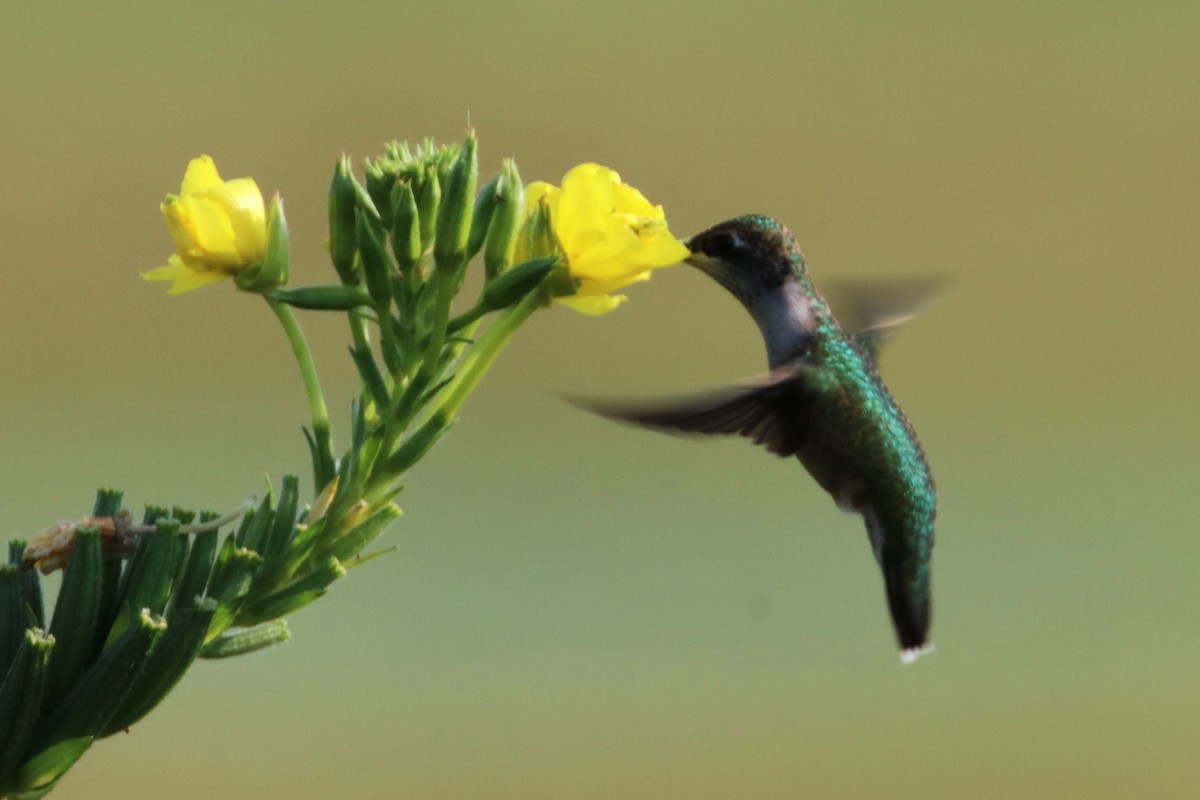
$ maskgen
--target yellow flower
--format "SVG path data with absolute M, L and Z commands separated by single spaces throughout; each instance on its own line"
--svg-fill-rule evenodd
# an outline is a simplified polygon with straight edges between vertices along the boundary
M 540 203 L 545 203 L 550 215 L 551 227 L 565 255 L 570 273 L 576 284 L 576 294 L 555 299 L 584 313 L 598 315 L 612 310 L 627 298 L 610 293 L 632 283 L 650 279 L 650 270 L 679 263 L 689 255 L 689 250 L 668 231 L 662 207 L 651 205 L 638 190 L 623 183 L 615 171 L 597 164 L 585 163 L 573 168 L 564 176 L 561 189 L 545 182 L 535 182 L 526 187 L 526 216 L 533 212 Z
M 189 163 L 179 195 L 168 195 L 160 207 L 175 241 L 176 253 L 169 258 L 168 264 L 143 273 L 142 278 L 152 281 L 173 281 L 169 294 L 185 292 L 231 276 L 250 265 L 263 260 L 267 242 L 267 225 L 263 198 L 257 184 L 249 178 L 222 181 L 210 156 L 202 155 Z

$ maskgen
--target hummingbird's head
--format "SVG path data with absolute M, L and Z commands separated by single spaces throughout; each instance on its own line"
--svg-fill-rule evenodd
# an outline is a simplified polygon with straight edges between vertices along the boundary
M 760 215 L 745 215 L 716 225 L 692 237 L 684 242 L 692 253 L 685 261 L 709 275 L 750 308 L 765 295 L 772 294 L 795 278 L 803 267 L 803 256 L 794 238 L 785 226 L 772 218 Z
M 685 242 L 692 254 L 685 261 L 705 272 L 738 298 L 760 328 L 767 348 L 769 364 L 773 367 L 786 363 L 802 351 L 810 342 L 817 315 L 800 248 L 787 228 L 772 218 L 758 215 L 748 215 L 721 223 L 692 237 Z

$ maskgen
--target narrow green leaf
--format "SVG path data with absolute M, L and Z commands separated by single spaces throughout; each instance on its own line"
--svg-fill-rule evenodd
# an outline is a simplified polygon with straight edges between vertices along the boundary
M 10 790 L 12 776 L 17 769 L 25 752 L 40 710 L 49 658 L 54 646 L 54 639 L 38 629 L 23 630 L 21 641 L 13 660 L 6 670 L 0 688 L 0 791 L 0 796 L 6 796 Z
M 93 651 L 93 643 L 104 638 L 105 632 L 98 629 L 97 624 L 103 579 L 101 556 L 100 529 L 93 527 L 83 527 L 76 531 L 75 546 L 65 571 L 49 632 L 56 642 L 48 667 L 46 696 L 49 703 L 54 703 L 61 699 L 86 668 Z
M 125 570 L 125 592 L 121 601 L 124 612 L 131 622 L 147 608 L 151 614 L 160 615 L 164 612 L 180 568 L 186 556 L 188 540 L 179 534 L 180 520 L 159 520 L 155 532 L 140 536 L 137 549 Z
M 26 617 L 26 570 L 18 566 L 7 564 L 0 567 L 0 681 L 5 675 L 22 644 L 27 626 Z
M 255 572 L 259 569 L 263 559 L 256 551 L 237 547 L 232 533 L 226 539 L 217 557 L 217 561 L 208 591 L 208 596 L 223 604 L 245 593 Z
M 330 554 L 341 563 L 355 557 L 385 530 L 389 524 L 400 517 L 402 513 L 398 507 L 389 503 L 355 526 L 335 541 L 330 548 Z
M 258 507 L 244 515 L 235 538 L 237 546 L 257 551 L 261 549 L 263 541 L 274 519 L 271 505 L 273 501 L 272 493 L 268 493 Z
M 256 591 L 274 586 L 276 581 L 282 580 L 295 565 L 291 563 L 288 554 L 289 545 L 296 534 L 296 525 L 299 500 L 299 479 L 292 475 L 285 475 L 281 480 L 279 497 L 275 512 L 273 524 L 263 544 L 262 553 L 263 567 L 255 578 L 259 584 Z
M 165 631 L 147 658 L 135 683 L 100 735 L 107 736 L 128 728 L 147 714 L 165 698 L 180 680 L 195 659 L 202 645 L 217 607 L 216 601 L 206 600 L 202 608 L 180 608 L 174 612 Z
M 121 504 L 123 497 L 123 492 L 115 489 L 98 489 L 93 508 L 93 516 L 102 517 L 108 517 L 115 516 L 121 509 Z
M 310 573 L 262 599 L 246 603 L 239 615 L 239 621 L 243 620 L 250 624 L 281 618 L 307 605 L 325 593 L 329 585 L 344 576 L 346 572 L 337 559 L 330 558 L 327 562 Z
M 104 729 L 137 680 L 142 667 L 152 649 L 167 627 L 162 618 L 154 618 L 144 609 L 135 623 L 130 626 L 120 638 L 106 647 L 99 657 L 61 700 L 49 707 L 50 711 L 40 720 L 33 737 L 36 749 L 46 748 L 62 740 L 96 735 Z
M 197 597 L 203 597 L 213 570 L 219 532 L 215 529 L 199 532 L 194 536 L 183 573 L 175 588 L 170 606 L 176 611 L 186 608 L 195 608 Z
M 368 350 L 362 350 L 355 348 L 350 348 L 350 354 L 358 370 L 367 391 L 377 407 L 382 408 L 386 407 L 389 401 L 389 394 L 385 381 L 372 353 Z
M 53 788 L 54 783 L 73 766 L 90 746 L 93 740 L 93 736 L 84 736 L 58 742 L 42 751 L 25 762 L 16 774 L 12 783 L 12 800 L 32 800 Z

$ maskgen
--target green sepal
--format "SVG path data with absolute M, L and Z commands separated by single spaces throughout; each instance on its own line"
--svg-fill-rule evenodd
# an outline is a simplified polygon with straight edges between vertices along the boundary
M 433 166 L 427 166 L 423 171 L 418 187 L 413 190 L 418 210 L 421 245 L 421 252 L 425 251 L 432 243 L 437 224 L 442 195 L 442 185 L 437 172 Z
M 483 305 L 489 310 L 497 310 L 506 308 L 518 302 L 539 286 L 542 282 L 556 267 L 560 261 L 560 256 L 552 255 L 526 261 L 504 272 L 486 285 L 483 294 Z
M 247 267 L 236 273 L 234 278 L 238 287 L 246 291 L 262 293 L 287 284 L 289 278 L 290 248 L 290 239 L 281 197 L 276 193 L 272 198 L 267 217 L 267 239 L 264 257 L 261 262 Z
M 402 515 L 402 510 L 391 502 L 377 510 L 363 521 L 358 523 L 334 542 L 330 548 L 330 554 L 340 562 L 345 562 L 355 557 L 382 533 L 388 525 Z
M 215 600 L 205 600 L 201 607 L 177 609 L 171 616 L 166 629 L 144 663 L 139 678 L 99 736 L 107 736 L 130 727 L 157 706 L 176 685 L 196 658 L 201 647 L 217 607 Z
M 359 213 L 357 220 L 357 229 L 359 240 L 359 249 L 368 292 L 374 304 L 382 315 L 389 308 L 392 298 L 392 279 L 393 271 L 391 261 L 384 244 L 384 230 L 379 220 L 367 214 Z
M 330 558 L 327 562 L 310 573 L 275 592 L 258 600 L 247 603 L 240 612 L 239 619 L 263 621 L 281 618 L 307 605 L 324 594 L 331 583 L 345 576 L 346 571 L 336 558 Z
M 21 640 L 13 659 L 5 670 L 0 687 L 0 787 L 0 796 L 7 796 L 12 789 L 12 776 L 19 766 L 26 750 L 40 711 L 49 658 L 55 643 L 54 639 L 39 629 L 23 629 Z
M 373 304 L 371 296 L 357 287 L 349 285 L 325 285 L 327 286 L 304 287 L 293 289 L 278 289 L 270 292 L 270 299 L 298 308 L 308 310 L 327 310 L 344 311 Z
M 543 196 L 524 221 L 519 231 L 516 251 L 526 260 L 560 253 L 561 249 L 553 229 L 548 203 Z
M 343 284 L 354 284 L 354 270 L 357 241 L 355 210 L 358 191 L 349 158 L 344 155 L 337 160 L 331 182 L 328 200 L 328 217 L 330 237 L 329 249 L 331 260 Z
M 434 256 L 438 269 L 455 276 L 466 260 L 466 251 L 476 190 L 478 168 L 477 161 L 477 142 L 474 132 L 470 132 L 448 174 L 437 218 L 437 226 L 434 236 Z
M 489 282 L 512 266 L 524 211 L 524 188 L 514 160 L 508 159 L 503 164 L 497 189 L 497 203 L 489 225 L 484 253 L 485 274 Z
M 100 530 L 94 527 L 81 527 L 76 531 L 75 546 L 65 570 L 49 632 L 57 642 L 47 668 L 46 696 L 48 703 L 56 703 L 78 679 L 94 654 L 96 645 L 104 636 L 97 626 L 102 592 L 103 572 L 101 553 Z
M 37 800 L 53 789 L 56 783 L 82 756 L 89 748 L 94 740 L 93 736 L 83 736 L 58 742 L 27 760 L 20 768 L 12 780 L 11 788 L 3 794 L 13 800 Z
M 114 642 L 107 646 L 66 695 L 41 719 L 33 736 L 35 749 L 45 748 L 65 739 L 96 735 L 105 728 L 139 677 L 143 665 L 157 641 L 167 629 L 166 622 L 144 610 L 135 622 Z
M 410 275 L 418 263 L 422 252 L 421 220 L 412 186 L 408 182 L 398 181 L 392 194 L 393 211 L 392 240 L 393 251 L 402 275 Z
M 489 230 L 489 226 L 495 209 L 500 200 L 498 189 L 501 173 L 497 173 L 479 190 L 474 203 L 469 232 L 467 240 L 466 257 L 468 261 L 476 255 L 483 246 Z
M 249 653 L 288 641 L 292 636 L 285 620 L 276 619 L 248 628 L 237 628 L 228 630 L 202 647 L 197 657 L 204 659 L 217 659 L 237 656 Z

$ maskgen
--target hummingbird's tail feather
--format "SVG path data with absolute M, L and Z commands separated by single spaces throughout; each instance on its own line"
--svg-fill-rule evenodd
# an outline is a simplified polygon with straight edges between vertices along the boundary
M 930 597 L 928 581 L 912 575 L 907 559 L 890 557 L 885 549 L 881 563 L 889 609 L 901 650 L 901 662 L 910 663 L 920 655 L 932 651 L 932 644 L 928 638 L 930 626 Z

